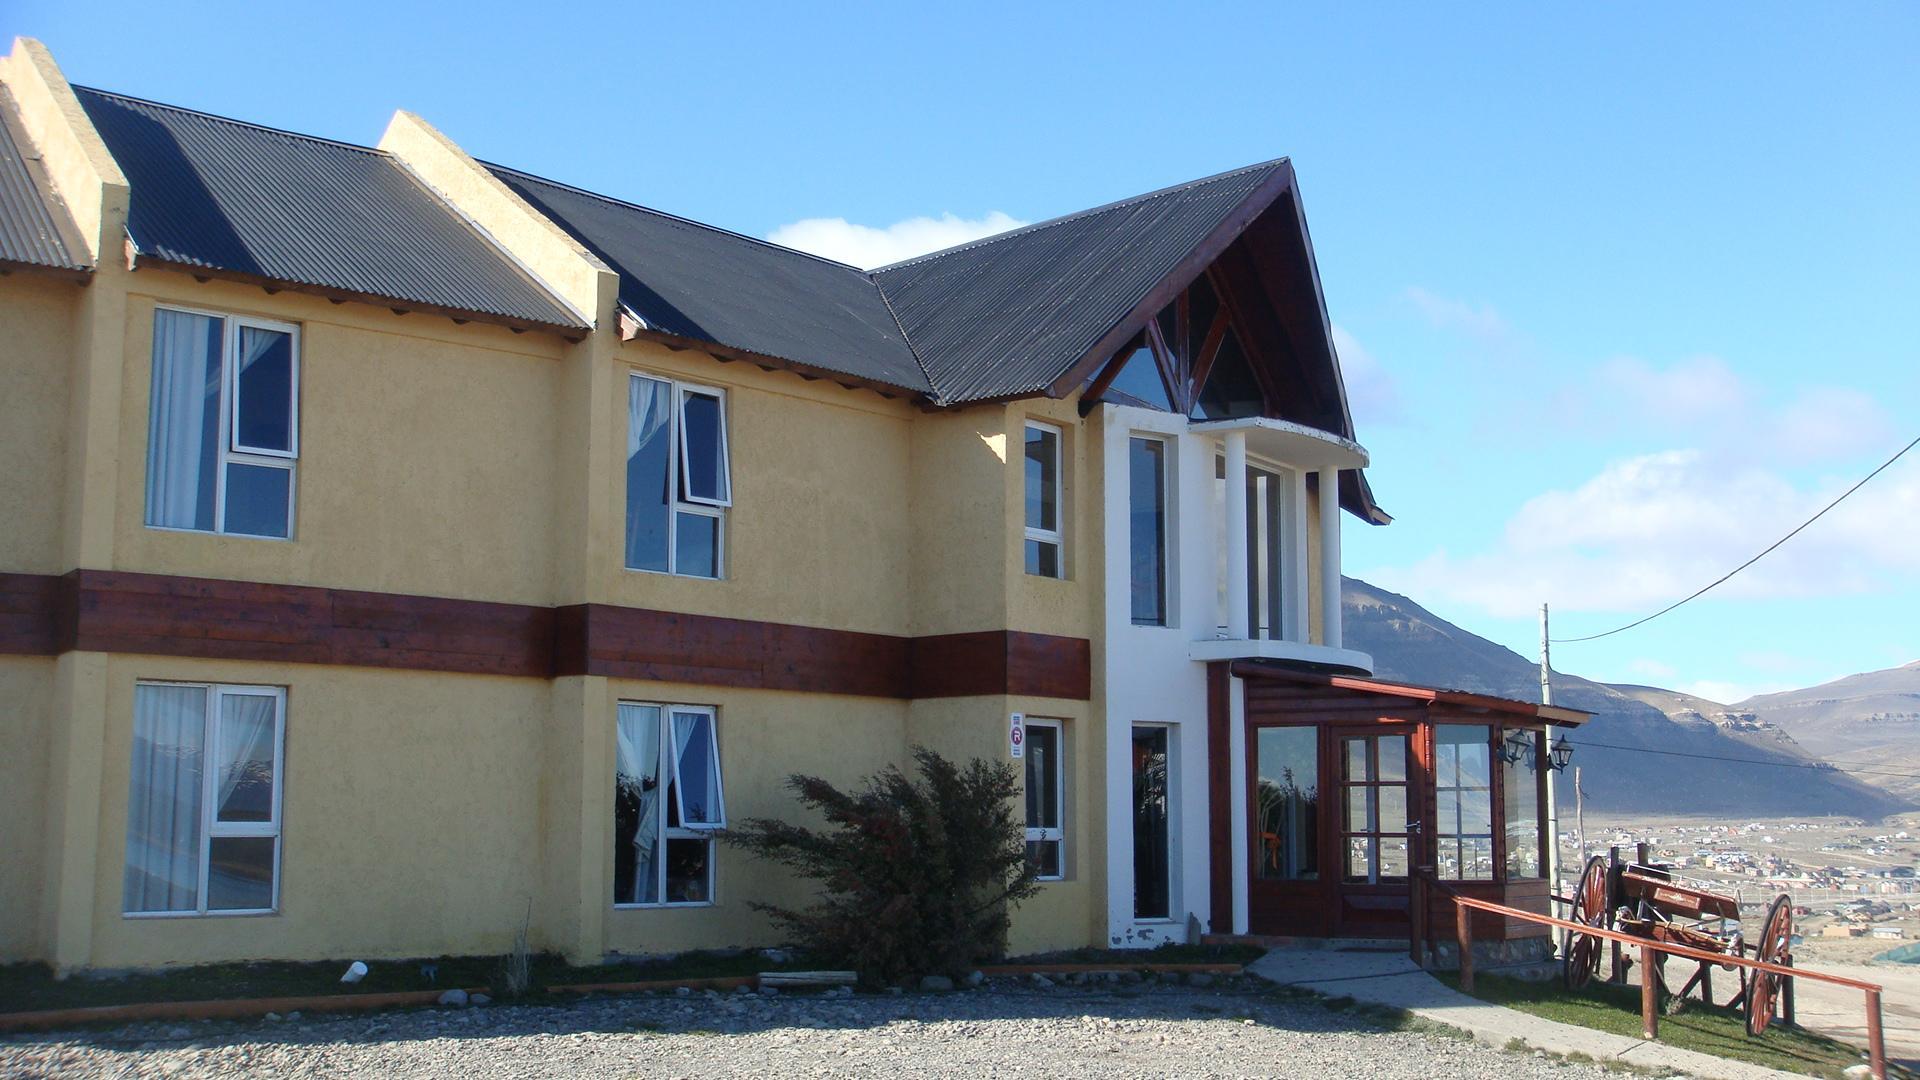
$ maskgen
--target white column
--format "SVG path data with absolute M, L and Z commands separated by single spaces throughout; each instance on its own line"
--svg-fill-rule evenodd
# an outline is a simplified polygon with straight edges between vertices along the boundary
M 1319 536 L 1321 565 L 1322 610 L 1322 645 L 1333 648 L 1343 648 L 1341 591 L 1341 527 L 1337 469 L 1323 469 L 1318 474 L 1318 496 L 1320 520 Z
M 1296 468 L 1289 471 L 1293 490 L 1289 509 L 1292 519 L 1288 526 L 1293 557 L 1286 569 L 1285 595 L 1292 599 L 1287 611 L 1286 640 L 1307 644 L 1310 640 L 1309 626 L 1310 614 L 1309 594 L 1310 582 L 1309 548 L 1310 540 L 1306 470 Z
M 1246 471 L 1245 433 L 1241 431 L 1228 431 L 1225 436 L 1225 508 L 1226 610 L 1224 620 L 1229 638 L 1242 641 L 1249 637 L 1248 612 L 1249 591 L 1248 582 Z

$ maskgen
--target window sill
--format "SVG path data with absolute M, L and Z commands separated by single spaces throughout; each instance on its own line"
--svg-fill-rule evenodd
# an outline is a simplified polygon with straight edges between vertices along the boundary
M 701 901 L 697 902 L 635 903 L 614 903 L 611 907 L 616 911 L 653 911 L 685 909 L 713 908 L 719 906 L 717 901 Z
M 623 572 L 694 581 L 701 581 L 724 582 L 730 579 L 724 576 L 713 576 L 686 574 L 676 572 L 633 567 L 622 565 Z
M 229 531 L 163 526 L 143 522 L 143 528 L 150 531 L 182 535 L 190 535 L 264 541 L 282 543 L 293 543 L 296 539 L 290 536 L 282 537 L 260 534 L 251 534 Z
M 277 916 L 281 914 L 277 909 L 225 909 L 207 911 L 121 912 L 121 918 L 128 920 L 168 920 L 213 918 L 217 919 L 238 918 L 253 918 Z

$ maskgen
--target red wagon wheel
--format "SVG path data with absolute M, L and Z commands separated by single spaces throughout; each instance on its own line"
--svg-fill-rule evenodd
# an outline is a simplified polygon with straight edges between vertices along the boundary
M 1769 906 L 1762 930 L 1754 945 L 1755 959 L 1768 963 L 1785 966 L 1789 964 L 1793 921 L 1791 901 L 1788 895 L 1783 894 L 1776 897 Z M 1771 972 L 1753 971 L 1748 981 L 1745 997 L 1746 1026 L 1750 1035 L 1759 1036 L 1765 1031 L 1775 1015 L 1775 1005 L 1783 977 Z
M 1574 894 L 1570 921 L 1603 929 L 1612 929 L 1613 914 L 1609 886 L 1609 866 L 1606 857 L 1595 855 L 1587 861 Z M 1565 950 L 1563 965 L 1565 983 L 1571 989 L 1579 989 L 1585 986 L 1598 971 L 1603 951 L 1602 939 L 1596 936 L 1570 931 Z

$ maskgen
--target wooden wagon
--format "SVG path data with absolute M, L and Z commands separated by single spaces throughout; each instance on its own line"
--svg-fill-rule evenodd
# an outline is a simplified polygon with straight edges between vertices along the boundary
M 1726 956 L 1746 957 L 1785 967 L 1791 966 L 1792 908 L 1790 896 L 1781 893 L 1768 904 L 1759 935 L 1750 941 L 1741 928 L 1738 898 L 1677 878 L 1668 867 L 1597 855 L 1587 861 L 1571 902 L 1573 922 Z M 1784 979 L 1775 973 L 1742 969 L 1740 992 L 1728 1005 L 1743 1011 L 1748 1032 L 1758 1037 L 1776 1017 Z M 1599 970 L 1603 938 L 1569 931 L 1563 952 L 1564 977 L 1570 989 L 1586 985 Z M 1718 965 L 1704 959 L 1686 984 L 1670 997 L 1675 1006 L 1698 986 L 1703 1000 L 1712 1003 L 1711 971 Z M 1657 954 L 1653 972 L 1642 972 L 1642 979 L 1653 979 L 1661 993 L 1670 993 L 1664 974 L 1665 954 Z

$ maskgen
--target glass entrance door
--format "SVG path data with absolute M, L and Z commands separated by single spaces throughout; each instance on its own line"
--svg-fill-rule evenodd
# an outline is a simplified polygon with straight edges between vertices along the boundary
M 1134 915 L 1136 919 L 1170 919 L 1171 868 L 1169 817 L 1169 727 L 1154 725 L 1138 725 L 1132 728 L 1133 852 L 1134 874 Z
M 1347 936 L 1394 937 L 1406 934 L 1409 923 L 1410 871 L 1421 826 L 1409 794 L 1417 787 L 1410 782 L 1416 766 L 1411 725 L 1381 725 L 1364 729 L 1346 729 L 1335 731 L 1335 765 L 1339 786 L 1339 885 L 1335 916 L 1336 932 Z
M 1408 794 L 1408 738 L 1403 734 L 1344 736 L 1340 739 L 1344 817 L 1343 835 L 1345 856 L 1344 881 L 1372 884 L 1407 878 L 1409 863 Z

